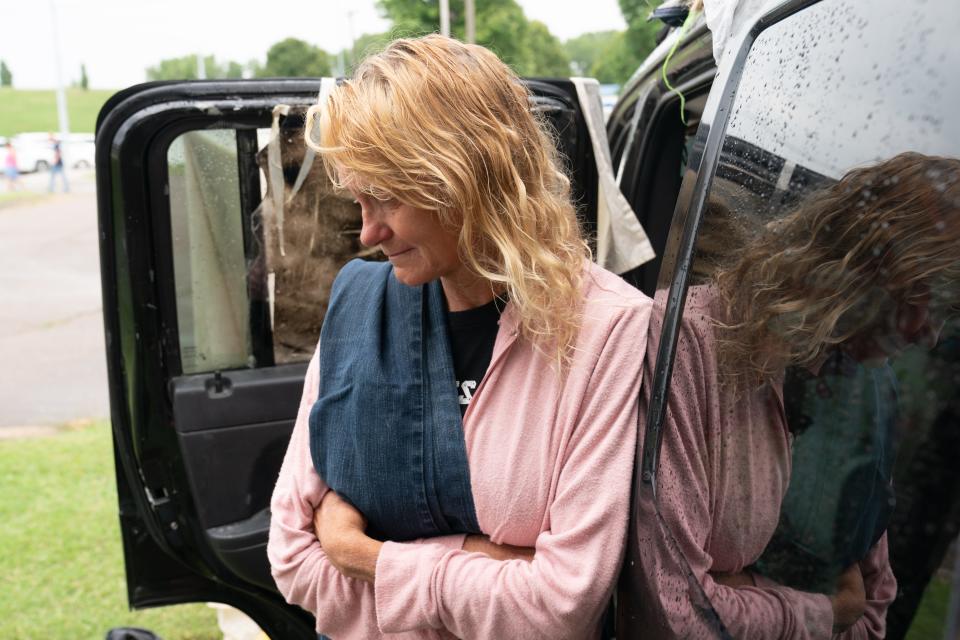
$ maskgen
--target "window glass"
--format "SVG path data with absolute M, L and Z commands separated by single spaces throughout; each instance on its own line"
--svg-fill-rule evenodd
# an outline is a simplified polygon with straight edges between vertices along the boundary
M 623 277 L 649 295 L 654 293 L 683 176 L 694 152 L 694 142 L 709 88 L 701 86 L 688 91 L 682 104 L 684 108 L 681 114 L 681 100 L 675 96 L 661 106 L 649 125 L 648 139 L 644 145 L 635 144 L 634 154 L 624 160 L 624 169 L 621 181 L 639 219 L 645 230 L 657 256 Z
M 658 472 L 655 517 L 637 518 L 646 585 L 639 604 L 656 637 L 828 637 L 832 630 L 852 629 L 853 637 L 943 636 L 954 572 L 951 552 L 960 524 L 960 418 L 957 389 L 960 384 L 960 249 L 960 123 L 954 114 L 959 103 L 960 4 L 824 0 L 764 30 L 753 44 L 743 70 L 699 232 L 671 381 Z M 665 296 L 659 293 L 650 344 L 658 344 Z
M 247 314 L 249 303 L 247 295 L 236 137 L 234 130 L 206 130 L 188 132 L 177 137 L 168 149 L 169 196 L 174 253 L 174 269 L 182 369 L 186 373 L 247 366 L 250 354 L 250 332 Z
M 258 242 L 252 257 L 253 270 L 262 278 L 270 310 L 273 353 L 277 364 L 308 360 L 315 350 L 333 282 L 341 267 L 352 258 L 381 259 L 379 249 L 367 250 L 358 242 L 361 223 L 360 207 L 347 192 L 336 190 L 326 174 L 320 158 L 307 150 L 303 137 L 304 110 L 294 110 L 278 123 L 278 135 L 267 142 L 256 155 L 263 179 L 264 195 L 261 205 L 254 213 L 253 227 Z M 271 144 L 275 152 L 271 161 Z
M 219 369 L 264 367 L 309 360 L 316 347 L 334 279 L 343 265 L 352 259 L 384 260 L 378 248 L 364 248 L 359 241 L 361 225 L 360 207 L 348 193 L 336 189 L 327 176 L 320 158 L 307 149 L 303 138 L 305 106 L 281 105 L 272 127 L 255 130 L 249 128 L 189 131 L 174 139 L 167 153 L 174 274 L 181 367 L 184 374 L 211 372 Z M 553 126 L 562 156 L 570 160 L 574 171 L 578 160 L 576 112 L 556 97 L 536 96 L 531 106 Z
M 307 152 L 303 139 L 303 109 L 291 109 L 290 115 L 279 117 L 276 136 L 269 130 L 194 130 L 176 137 L 168 152 L 170 207 L 176 299 L 182 371 L 188 374 L 233 368 L 269 366 L 308 360 L 316 347 L 333 280 L 344 263 L 355 257 L 377 259 L 379 251 L 365 251 L 359 244 L 360 208 L 348 194 L 333 189 L 319 158 Z

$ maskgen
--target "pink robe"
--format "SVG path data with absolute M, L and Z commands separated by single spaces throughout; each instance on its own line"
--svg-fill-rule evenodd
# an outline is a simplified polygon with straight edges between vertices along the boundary
M 584 279 L 585 302 L 583 327 L 576 343 L 574 362 L 565 379 L 557 375 L 549 359 L 517 335 L 516 311 L 509 304 L 502 317 L 490 366 L 464 417 L 465 440 L 478 523 L 494 542 L 536 548 L 534 561 L 499 561 L 460 549 L 465 536 L 452 535 L 410 543 L 385 542 L 377 561 L 374 585 L 342 576 L 327 559 L 313 531 L 313 513 L 327 489 L 311 463 L 307 417 L 319 391 L 317 356 L 309 367 L 299 414 L 272 498 L 272 516 L 268 552 L 275 581 L 286 600 L 316 614 L 317 630 L 334 638 L 427 638 L 586 638 L 596 635 L 624 554 L 642 364 L 652 301 L 609 272 L 590 264 Z
M 641 590 L 636 596 L 639 612 L 633 622 L 647 630 L 643 638 L 715 637 L 691 605 L 686 573 L 689 569 L 733 639 L 828 638 L 832 635 L 833 615 L 829 596 L 798 591 L 755 575 L 758 587 L 730 588 L 715 582 L 708 572 L 738 573 L 757 561 L 777 527 L 781 505 L 791 474 L 791 443 L 785 417 L 781 389 L 766 388 L 734 398 L 720 389 L 713 323 L 714 293 L 706 287 L 691 287 L 686 305 L 669 392 L 657 483 L 659 512 L 677 544 L 672 547 L 658 522 L 654 505 L 645 503 L 634 517 L 638 532 Z M 882 638 L 885 634 L 885 611 L 896 595 L 896 583 L 888 562 L 886 534 L 860 564 L 868 600 L 866 613 L 842 638 Z M 650 350 L 644 367 L 646 380 L 651 380 L 664 309 L 659 296 L 651 320 Z M 647 389 L 641 409 L 644 413 L 650 397 Z

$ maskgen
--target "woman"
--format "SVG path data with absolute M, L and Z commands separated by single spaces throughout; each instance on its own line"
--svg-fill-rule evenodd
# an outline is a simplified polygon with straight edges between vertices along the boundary
M 809 197 L 797 210 L 746 239 L 733 262 L 719 267 L 710 284 L 691 287 L 680 332 L 662 445 L 656 505 L 645 503 L 635 517 L 640 541 L 638 619 L 658 637 L 689 636 L 721 626 L 734 638 L 826 638 L 837 632 L 852 638 L 883 638 L 886 609 L 896 594 L 896 583 L 888 561 L 885 528 L 889 516 L 890 442 L 896 397 L 886 362 L 909 345 L 933 346 L 945 317 L 960 300 L 960 161 L 906 153 L 873 167 L 852 171 L 835 184 Z M 802 539 L 786 540 L 817 556 L 816 574 L 785 579 L 767 550 L 776 530 L 779 542 L 802 530 Z M 830 428 L 837 438 L 819 453 L 808 447 L 810 432 Z M 793 411 L 785 390 L 797 387 L 797 377 L 808 391 L 802 412 Z M 659 341 L 662 311 L 658 303 L 651 324 L 651 342 Z M 829 575 L 829 587 L 819 593 L 798 585 L 821 583 Z M 801 461 L 820 463 L 819 475 L 810 475 Z M 645 370 L 652 371 L 655 356 L 648 354 Z M 805 423 L 790 418 L 803 412 Z M 830 508 L 836 519 L 823 521 Z
M 415 40 L 399 40 L 368 60 L 320 106 L 319 150 L 333 179 L 352 193 L 363 209 L 362 243 L 382 248 L 388 263 L 350 262 L 335 283 L 318 350 L 308 370 L 300 412 L 273 496 L 269 555 L 275 580 L 285 599 L 315 613 L 318 632 L 338 638 L 375 638 L 390 633 L 412 638 L 584 638 L 596 635 L 622 559 L 640 384 L 639 358 L 644 349 L 651 301 L 590 261 L 552 140 L 530 111 L 528 92 L 507 67 L 486 49 L 435 35 Z
M 5 145 L 6 151 L 4 163 L 4 173 L 9 191 L 14 191 L 18 189 L 18 180 L 19 174 L 15 149 L 9 141 Z

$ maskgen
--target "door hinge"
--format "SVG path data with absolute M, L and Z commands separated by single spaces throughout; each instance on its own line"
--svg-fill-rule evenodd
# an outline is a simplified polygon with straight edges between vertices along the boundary
M 172 493 L 167 490 L 163 483 L 157 481 L 162 465 L 157 464 L 147 464 L 140 468 L 140 474 L 144 489 L 146 499 L 162 529 L 166 541 L 173 547 L 179 547 L 183 545 L 177 508 Z M 153 474 L 148 470 L 153 469 Z

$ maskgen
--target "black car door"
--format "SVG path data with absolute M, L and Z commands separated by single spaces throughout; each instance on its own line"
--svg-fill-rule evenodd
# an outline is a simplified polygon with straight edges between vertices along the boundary
M 284 603 L 274 588 L 265 554 L 270 496 L 296 415 L 305 371 L 318 335 L 332 277 L 343 262 L 353 256 L 376 258 L 358 246 L 357 206 L 331 190 L 320 163 L 302 145 L 303 113 L 317 98 L 320 81 L 300 79 L 149 83 L 120 92 L 104 106 L 97 123 L 97 182 L 104 312 L 119 507 L 130 605 L 137 608 L 193 601 L 221 601 L 247 612 L 272 637 L 315 637 L 310 616 Z M 535 108 L 552 122 L 573 178 L 574 194 L 589 225 L 595 217 L 597 176 L 588 135 L 570 80 L 528 80 Z

